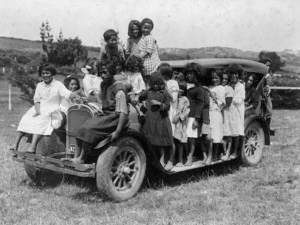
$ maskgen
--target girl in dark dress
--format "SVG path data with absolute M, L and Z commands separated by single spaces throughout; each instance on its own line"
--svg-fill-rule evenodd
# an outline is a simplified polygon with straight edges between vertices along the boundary
M 76 137 L 77 143 L 76 149 L 74 157 L 71 161 L 78 163 L 85 163 L 90 151 L 102 140 L 110 136 L 111 141 L 115 141 L 119 137 L 122 130 L 129 125 L 127 93 L 125 85 L 121 82 L 116 82 L 113 75 L 116 74 L 117 68 L 114 62 L 109 61 L 107 62 L 103 62 L 100 64 L 99 73 L 101 74 L 103 81 L 101 84 L 99 95 L 101 102 L 103 114 L 101 115 L 97 115 L 87 120 L 79 129 Z M 71 159 L 63 159 L 65 160 L 69 160 Z
M 168 112 L 170 108 L 170 98 L 168 93 L 165 88 L 163 79 L 157 72 L 151 75 L 149 86 L 150 84 L 150 89 L 145 91 L 141 92 L 139 99 L 141 101 L 146 100 L 148 109 L 145 115 L 145 123 L 142 128 L 143 133 L 152 145 L 160 148 L 161 153 L 161 157 L 160 161 L 167 171 L 173 168 L 174 151 L 172 147 L 173 141 L 172 129 L 170 120 L 168 116 Z M 168 160 L 167 164 L 165 164 L 164 157 L 165 149 L 167 146 L 170 150 L 170 156 Z

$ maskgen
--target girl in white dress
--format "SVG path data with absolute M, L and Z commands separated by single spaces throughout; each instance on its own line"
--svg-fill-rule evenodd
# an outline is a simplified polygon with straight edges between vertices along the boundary
M 234 121 L 234 125 L 231 127 L 233 131 L 232 136 L 234 136 L 233 139 L 233 151 L 230 157 L 230 158 L 234 158 L 237 157 L 239 143 L 243 143 L 244 135 L 244 119 L 245 107 L 244 103 L 245 95 L 245 89 L 244 84 L 242 84 L 239 80 L 243 73 L 243 69 L 240 65 L 236 64 L 231 64 L 227 69 L 229 75 L 230 83 L 231 86 L 234 90 L 232 102 L 232 105 L 237 109 L 234 111 L 235 115 L 233 115 Z
M 223 121 L 222 110 L 225 105 L 225 89 L 221 84 L 220 86 L 221 78 L 222 73 L 215 71 L 210 72 L 211 85 L 208 89 L 206 86 L 206 90 L 209 92 L 210 102 L 210 108 L 209 113 L 211 132 L 211 142 L 209 146 L 208 153 L 208 157 L 205 163 L 205 164 L 210 165 L 212 161 L 212 158 L 213 152 L 217 152 L 219 145 L 222 141 L 223 137 Z
M 169 95 L 171 100 L 169 112 L 168 111 L 169 118 L 171 122 L 172 131 L 172 135 L 174 136 L 175 124 L 173 123 L 172 122 L 176 113 L 178 101 L 179 86 L 177 81 L 173 78 L 173 70 L 171 66 L 167 63 L 162 63 L 158 68 L 158 70 L 160 74 L 163 78 L 165 83 L 165 87 Z M 175 145 L 173 140 L 173 145 L 171 153 L 172 159 L 174 158 L 175 150 Z M 166 167 L 168 169 L 173 166 L 173 162 L 169 161 Z
M 27 149 L 27 153 L 31 153 L 35 154 L 37 144 L 40 139 L 43 135 L 51 135 L 53 129 L 51 125 L 51 119 L 50 114 L 54 111 L 60 109 L 60 105 L 62 97 L 72 100 L 79 96 L 75 93 L 73 93 L 66 88 L 62 83 L 52 78 L 56 73 L 56 69 L 51 65 L 47 65 L 40 67 L 40 75 L 43 81 L 38 84 L 35 91 L 34 100 L 34 106 L 29 109 L 22 118 L 17 129 L 17 135 L 14 146 L 9 149 L 13 150 L 17 150 L 21 139 L 25 134 L 33 134 L 32 141 L 28 150 Z
M 232 145 L 232 139 L 234 136 L 238 136 L 238 132 L 236 131 L 235 126 L 236 122 L 235 119 L 238 115 L 238 112 L 236 107 L 232 103 L 233 96 L 234 92 L 233 88 L 229 85 L 228 85 L 230 81 L 229 79 L 229 75 L 224 73 L 222 76 L 222 84 L 225 88 L 225 99 L 226 105 L 223 109 L 223 148 L 226 154 L 221 157 L 221 160 L 225 161 L 229 159 L 230 152 Z
M 64 80 L 64 84 L 66 88 L 72 92 L 76 92 L 78 95 L 83 96 L 83 95 L 80 91 L 80 84 L 79 80 L 75 77 L 71 75 L 68 75 Z M 60 110 L 66 114 L 67 114 L 68 108 L 73 105 L 75 104 L 70 99 L 62 98 L 60 104 Z

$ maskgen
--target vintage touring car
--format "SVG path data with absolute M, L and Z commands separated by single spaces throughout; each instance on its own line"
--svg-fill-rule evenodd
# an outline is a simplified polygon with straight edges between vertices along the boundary
M 130 127 L 123 131 L 122 135 L 116 142 L 112 142 L 108 139 L 102 140 L 95 148 L 91 161 L 87 164 L 77 164 L 70 162 L 61 160 L 61 158 L 69 157 L 73 157 L 74 153 L 76 133 L 83 122 L 97 114 L 97 110 L 91 104 L 77 104 L 69 108 L 66 116 L 60 112 L 56 112 L 52 114 L 52 124 L 55 129 L 51 136 L 44 136 L 38 144 L 36 155 L 29 154 L 24 152 L 28 145 L 30 138 L 23 140 L 20 151 L 13 151 L 13 159 L 24 164 L 25 170 L 28 175 L 34 182 L 39 183 L 48 182 L 46 183 L 60 182 L 64 174 L 68 174 L 83 177 L 91 177 L 96 179 L 96 183 L 100 194 L 103 198 L 115 201 L 122 201 L 130 198 L 136 194 L 141 186 L 145 176 L 146 168 L 154 167 L 160 171 L 169 175 L 206 166 L 205 164 L 194 162 L 192 166 L 176 167 L 167 172 L 159 162 L 159 158 L 154 150 L 150 146 L 147 139 L 140 133 L 140 126 L 136 112 L 132 106 L 130 114 Z M 262 108 L 260 103 L 258 108 L 245 116 L 245 133 L 244 142 L 240 143 L 238 159 L 246 165 L 251 166 L 257 165 L 262 158 L 263 150 L 264 146 L 270 144 L 270 133 L 269 128 L 263 116 Z M 167 61 L 176 71 L 181 71 L 187 63 L 192 62 L 198 63 L 205 69 L 225 69 L 229 64 L 236 63 L 242 66 L 245 72 L 250 73 L 255 73 L 261 81 L 268 70 L 267 67 L 260 63 L 254 61 L 241 59 L 219 58 L 217 59 L 202 59 L 175 61 Z M 216 159 L 211 165 L 224 162 Z

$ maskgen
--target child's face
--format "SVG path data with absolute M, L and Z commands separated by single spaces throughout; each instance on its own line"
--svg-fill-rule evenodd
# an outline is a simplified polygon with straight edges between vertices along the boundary
M 213 86 L 216 86 L 220 84 L 220 79 L 218 75 L 216 74 L 218 73 L 212 73 L 211 81 L 212 81 Z
M 132 31 L 133 35 L 135 38 L 139 36 L 139 29 L 137 25 L 133 25 L 132 27 Z
M 149 35 L 152 30 L 152 25 L 148 23 L 145 23 L 142 27 L 142 31 L 143 35 Z
M 78 85 L 76 80 L 74 79 L 72 79 L 69 84 L 68 87 L 69 90 L 73 92 L 74 92 L 78 89 Z
M 237 83 L 239 78 L 239 74 L 236 72 L 234 72 L 231 76 L 231 82 L 235 84 L 236 83 Z
M 195 79 L 195 76 L 193 71 L 188 71 L 186 77 L 188 83 L 194 83 Z
M 222 80 L 222 85 L 225 86 L 228 84 L 228 74 L 223 74 L 222 77 L 223 75 Z
M 110 36 L 112 37 L 108 40 L 107 44 L 112 47 L 115 46 L 117 46 L 117 40 L 118 42 L 117 37 L 118 36 Z
M 250 75 L 247 81 L 247 84 L 246 84 L 248 88 L 252 86 L 253 84 L 253 77 L 251 76 Z

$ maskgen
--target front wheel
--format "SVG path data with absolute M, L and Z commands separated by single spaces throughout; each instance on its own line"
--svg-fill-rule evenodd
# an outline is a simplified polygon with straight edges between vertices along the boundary
M 111 146 L 102 153 L 98 158 L 96 170 L 97 174 L 96 179 L 97 186 L 101 196 L 105 199 L 112 200 L 118 202 L 126 200 L 134 196 L 138 191 L 143 181 L 145 175 L 146 167 L 146 158 L 145 153 L 140 143 L 135 139 L 131 137 L 123 137 L 117 142 L 115 146 Z
M 263 153 L 263 149 L 265 145 L 265 134 L 263 129 L 260 123 L 256 121 L 253 121 L 246 127 L 245 132 L 244 143 L 244 147 L 242 148 L 241 157 L 242 163 L 248 166 L 254 166 L 258 164 L 261 161 Z

